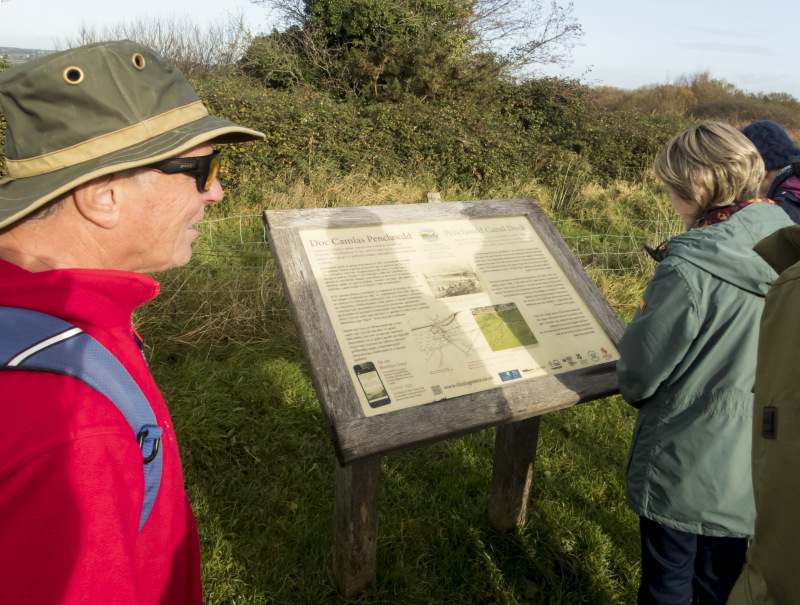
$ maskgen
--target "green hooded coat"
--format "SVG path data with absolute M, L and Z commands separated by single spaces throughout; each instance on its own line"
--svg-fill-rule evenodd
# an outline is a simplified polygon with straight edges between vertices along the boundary
M 751 249 L 757 242 L 780 228 L 793 224 L 786 214 L 775 205 L 755 202 L 732 215 L 725 221 L 678 235 L 667 242 L 663 257 L 645 291 L 642 302 L 619 344 L 618 383 L 623 398 L 639 409 L 628 460 L 626 500 L 635 513 L 674 529 L 700 535 L 724 537 L 752 536 L 755 513 L 750 468 L 751 433 L 758 327 L 766 293 L 777 273 Z

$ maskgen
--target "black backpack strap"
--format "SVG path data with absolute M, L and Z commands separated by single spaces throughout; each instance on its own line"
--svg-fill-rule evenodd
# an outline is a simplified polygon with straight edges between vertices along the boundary
M 53 316 L 31 310 L 0 306 L 0 369 L 12 369 L 53 372 L 75 377 L 106 397 L 119 409 L 129 424 L 142 452 L 145 491 L 138 530 L 143 527 L 153 506 L 159 487 L 162 469 L 163 455 L 160 446 L 162 429 L 158 425 L 154 414 L 145 396 L 123 365 L 103 345 L 80 329 L 65 321 Z

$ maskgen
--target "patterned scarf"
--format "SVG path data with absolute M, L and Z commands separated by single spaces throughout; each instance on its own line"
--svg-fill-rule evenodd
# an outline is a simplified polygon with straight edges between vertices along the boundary
M 713 210 L 702 218 L 695 222 L 691 229 L 699 228 L 725 221 L 731 216 L 745 207 L 753 203 L 762 202 L 766 202 L 774 205 L 775 202 L 766 198 L 755 198 L 747 201 L 736 203 Z
M 757 198 L 742 202 L 733 204 L 716 209 L 699 219 L 692 225 L 691 229 L 695 229 L 722 222 L 726 220 L 731 216 L 748 205 L 759 202 L 766 202 L 774 205 L 775 202 L 766 198 Z M 661 262 L 666 257 L 666 245 L 669 239 L 653 249 L 645 243 L 644 247 L 649 256 L 657 262 Z

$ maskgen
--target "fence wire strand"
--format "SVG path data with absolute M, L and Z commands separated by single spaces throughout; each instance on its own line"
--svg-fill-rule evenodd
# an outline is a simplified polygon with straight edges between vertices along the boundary
M 161 295 L 154 301 L 145 321 L 159 321 L 159 316 L 174 322 L 184 338 L 197 337 L 227 339 L 232 332 L 246 338 L 288 316 L 288 306 L 285 301 L 274 261 L 267 242 L 261 215 L 240 215 L 201 222 L 197 225 L 199 236 L 195 243 L 193 257 L 188 265 L 160 273 L 156 277 L 161 283 Z M 653 221 L 610 218 L 562 219 L 553 221 L 554 226 L 590 276 L 599 285 L 633 274 L 640 278 L 648 278 L 656 264 L 643 252 L 643 244 L 654 245 L 683 231 L 680 220 Z
M 161 293 L 229 293 L 233 291 L 244 293 L 260 292 L 260 288 L 251 285 L 253 280 L 241 278 L 241 274 L 249 272 L 262 273 L 276 269 L 270 252 L 261 215 L 240 215 L 200 222 L 197 226 L 200 236 L 200 244 L 195 246 L 191 262 L 185 267 L 158 275 L 162 280 Z M 590 275 L 594 272 L 628 272 L 641 257 L 644 243 L 654 245 L 682 231 L 682 223 L 678 220 L 659 221 L 612 218 L 554 220 L 553 225 Z M 211 286 L 222 272 L 236 275 L 232 287 L 228 278 L 226 287 L 217 290 Z M 206 275 L 199 287 L 197 277 L 201 272 Z M 652 237 L 641 238 L 643 232 Z M 236 235 L 231 241 L 231 231 Z

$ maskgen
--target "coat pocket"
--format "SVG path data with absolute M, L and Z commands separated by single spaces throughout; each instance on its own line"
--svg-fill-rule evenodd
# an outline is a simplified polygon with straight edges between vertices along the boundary
M 626 478 L 629 473 L 634 451 L 640 434 L 647 415 L 647 413 L 640 410 L 636 420 L 632 435 L 631 443 L 626 464 Z

